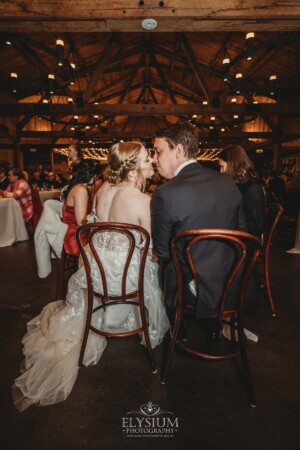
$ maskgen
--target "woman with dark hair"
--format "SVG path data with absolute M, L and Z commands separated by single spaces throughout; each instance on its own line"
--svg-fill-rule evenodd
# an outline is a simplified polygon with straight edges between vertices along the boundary
M 71 144 L 68 149 L 68 157 L 70 158 L 71 162 L 71 167 L 75 166 L 76 165 L 83 160 L 83 154 L 81 149 L 78 144 Z
M 242 146 L 233 144 L 227 147 L 219 154 L 219 164 L 221 173 L 225 173 L 232 177 L 243 196 L 243 202 L 248 225 L 248 231 L 252 234 L 260 238 L 265 228 L 265 199 L 261 181 L 252 163 Z
M 13 168 L 9 171 L 8 176 L 10 183 L 5 191 L 0 190 L 0 197 L 9 198 L 14 198 L 19 204 L 22 210 L 22 215 L 25 222 L 28 222 L 31 218 L 33 214 L 33 210 L 32 195 L 30 186 L 24 177 L 23 172 L 17 168 Z
M 91 212 L 92 204 L 92 199 L 87 187 L 92 185 L 94 177 L 94 162 L 90 160 L 83 160 L 76 165 L 76 169 L 73 174 L 72 178 L 64 190 L 62 194 L 64 202 L 63 211 L 63 222 L 69 226 L 64 241 L 64 250 L 69 254 L 79 256 L 80 252 L 76 240 L 76 231 L 80 225 L 86 224 L 86 217 Z

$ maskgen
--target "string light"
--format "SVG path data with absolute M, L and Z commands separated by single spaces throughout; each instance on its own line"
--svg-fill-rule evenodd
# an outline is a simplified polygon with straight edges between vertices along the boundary
M 91 147 L 86 147 L 82 149 L 84 159 L 92 159 L 100 161 L 107 162 L 107 157 L 109 149 L 107 148 L 103 148 L 99 147 L 95 148 Z M 210 149 L 199 149 L 197 155 L 196 159 L 200 161 L 213 161 L 218 159 L 218 156 L 222 149 L 216 148 L 212 148 Z M 59 154 L 63 156 L 68 157 L 68 147 L 64 148 L 54 148 L 53 151 L 54 153 Z
M 197 155 L 197 158 L 195 159 L 202 161 L 213 161 L 217 160 L 219 155 L 221 151 L 221 149 L 217 148 L 214 148 L 210 149 L 200 149 Z

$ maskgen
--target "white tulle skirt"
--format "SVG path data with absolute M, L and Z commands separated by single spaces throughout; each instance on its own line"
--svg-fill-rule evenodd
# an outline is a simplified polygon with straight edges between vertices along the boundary
M 65 302 L 61 300 L 48 304 L 37 317 L 28 322 L 27 327 L 28 331 L 22 340 L 24 357 L 24 373 L 16 379 L 13 388 L 13 396 L 16 407 L 21 411 L 33 404 L 43 405 L 51 405 L 65 400 L 72 390 L 78 374 L 78 362 L 81 346 L 86 316 L 87 293 L 84 267 L 82 267 L 69 279 L 67 298 Z M 164 335 L 170 326 L 163 306 L 162 293 L 158 285 L 158 271 L 157 264 L 147 258 L 144 281 L 145 305 L 147 310 L 150 340 L 153 348 L 161 343 Z M 141 326 L 139 308 L 131 305 L 107 307 L 106 311 L 100 310 L 93 316 L 93 324 L 102 329 L 113 332 L 131 331 Z M 125 256 L 125 252 L 110 250 L 105 248 L 105 271 L 109 278 L 108 283 L 111 296 L 120 293 L 119 284 L 122 266 Z M 90 331 L 83 362 L 85 366 L 97 364 L 106 346 L 106 339 Z M 128 291 L 137 286 L 137 278 L 139 259 L 139 252 L 135 251 L 129 270 L 127 282 Z M 102 292 L 102 283 L 95 262 L 91 261 L 93 282 L 95 291 Z M 96 307 L 98 301 L 96 298 L 94 302 Z M 144 340 L 141 336 L 144 345 Z

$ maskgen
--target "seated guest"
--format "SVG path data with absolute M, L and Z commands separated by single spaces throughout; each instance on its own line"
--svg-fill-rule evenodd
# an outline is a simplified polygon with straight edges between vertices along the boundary
M 285 205 L 286 195 L 287 193 L 286 186 L 283 180 L 278 174 L 276 171 L 272 171 L 270 175 L 271 175 L 271 179 L 269 181 L 268 185 L 268 189 L 273 195 L 275 199 L 275 201 L 279 203 L 284 206 Z
M 30 183 L 33 189 L 34 188 L 40 189 L 42 187 L 42 183 L 40 175 L 40 172 L 36 171 L 33 174 L 32 179 L 31 177 Z
M 5 190 L 8 186 L 10 182 L 7 176 L 7 171 L 4 167 L 0 167 L 0 190 Z
M 49 172 L 47 178 L 45 182 L 45 188 L 48 189 L 54 189 L 58 188 L 58 185 L 55 179 L 55 175 L 54 172 Z
M 77 165 L 72 178 L 69 182 L 66 189 L 63 191 L 63 195 L 65 202 L 63 208 L 63 222 L 69 226 L 65 236 L 64 249 L 68 254 L 79 256 L 80 252 L 76 240 L 76 231 L 78 227 L 86 223 L 87 214 L 91 213 L 92 205 L 92 199 L 87 187 L 93 185 L 94 173 L 94 162 L 89 160 L 84 160 L 77 164 Z
M 260 238 L 265 228 L 265 199 L 261 181 L 251 161 L 242 147 L 234 144 L 224 149 L 219 156 L 219 164 L 221 173 L 225 173 L 231 176 L 243 197 L 243 203 L 247 221 L 248 232 Z
M 64 177 L 62 173 L 59 173 L 55 174 L 55 184 L 56 188 L 60 189 L 64 187 L 67 183 L 67 181 Z
M 15 198 L 21 207 L 24 221 L 26 222 L 30 220 L 33 214 L 33 205 L 32 200 L 31 189 L 28 183 L 24 178 L 23 174 L 21 170 L 17 168 L 14 168 L 10 170 L 8 175 L 9 177 L 10 184 L 5 191 L 0 190 L 0 196 L 7 198 Z

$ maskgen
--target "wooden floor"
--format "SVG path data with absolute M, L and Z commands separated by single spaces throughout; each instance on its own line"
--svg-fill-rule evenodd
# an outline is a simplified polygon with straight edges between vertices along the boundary
M 202 449 L 281 450 L 294 448 L 300 437 L 300 267 L 300 255 L 292 255 L 284 252 L 293 245 L 288 242 L 278 242 L 272 247 L 271 272 L 275 297 L 280 317 L 275 319 L 271 317 L 266 301 L 263 296 L 248 308 L 246 326 L 260 337 L 257 344 L 249 342 L 249 357 L 258 403 L 256 410 L 250 407 L 235 366 L 230 362 L 212 363 L 192 360 L 176 353 L 165 388 L 160 384 L 158 376 L 152 374 L 136 337 L 120 340 L 111 340 L 98 366 L 82 369 L 70 397 L 65 402 L 49 407 L 32 407 L 20 414 L 12 403 L 11 388 L 14 378 L 18 376 L 22 359 L 21 340 L 25 332 L 26 322 L 39 313 L 44 305 L 55 298 L 59 267 L 57 263 L 53 263 L 53 272 L 47 279 L 41 280 L 37 277 L 33 241 L 0 249 L 1 282 L 0 287 L 1 305 L 0 333 L 3 349 L 1 358 L 0 409 L 1 449 L 78 450 L 109 449 Z M 158 404 L 163 410 L 173 412 L 172 418 L 178 418 L 178 430 L 173 438 L 159 437 L 127 437 L 122 427 L 122 418 L 149 401 Z M 161 348 L 155 350 L 156 361 L 160 362 Z

